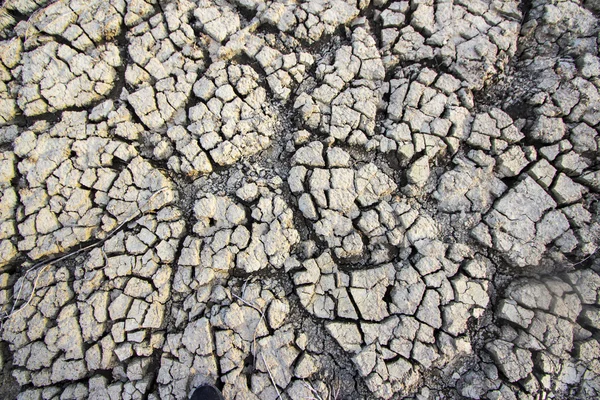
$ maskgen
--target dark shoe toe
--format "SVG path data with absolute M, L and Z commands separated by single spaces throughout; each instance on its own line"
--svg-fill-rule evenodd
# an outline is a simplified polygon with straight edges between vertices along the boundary
M 224 400 L 224 399 L 220 391 L 215 387 L 211 385 L 207 385 L 199 387 L 195 390 L 190 400 Z

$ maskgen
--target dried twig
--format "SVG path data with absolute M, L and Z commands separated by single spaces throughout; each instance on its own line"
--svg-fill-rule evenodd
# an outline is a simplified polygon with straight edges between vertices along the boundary
M 35 264 L 26 271 L 22 279 L 26 279 L 30 272 L 37 270 L 29 298 L 22 306 L 16 309 L 16 302 L 21 296 L 24 286 L 24 280 L 21 284 L 17 296 L 12 296 L 11 300 L 15 300 L 9 313 L 0 318 L 0 331 L 2 330 L 4 321 L 24 310 L 32 301 L 37 289 L 38 282 L 41 276 L 51 265 L 67 259 L 71 257 L 90 250 L 103 244 L 117 233 L 126 225 L 139 216 L 148 211 L 142 211 L 155 197 L 169 188 L 165 187 L 156 192 L 145 201 L 130 217 L 126 219 L 104 237 L 96 242 L 49 261 L 43 261 Z M 137 206 L 137 204 L 133 204 L 129 207 Z
M 594 250 L 594 251 L 590 253 L 590 254 L 579 261 L 574 263 L 568 263 L 566 264 L 570 267 L 576 267 L 580 265 L 593 258 L 600 249 L 600 246 L 597 245 Z M 592 232 L 593 237 L 595 244 L 596 244 L 600 243 L 600 236 L 596 233 Z
M 272 384 L 275 389 L 278 396 L 277 399 L 279 399 L 281 398 L 281 394 L 278 389 L 271 372 L 270 368 L 265 359 L 263 354 L 261 352 L 261 357 L 266 368 L 270 379 Z
M 337 400 L 339 396 L 340 390 L 341 390 L 340 383 L 338 379 L 336 379 L 335 382 L 335 390 L 333 395 L 333 399 L 331 400 Z
M 305 386 L 309 389 L 312 394 L 313 392 L 313 397 L 310 397 L 307 399 L 312 400 L 324 400 L 321 396 L 320 394 L 310 383 L 303 379 L 302 381 Z
M 302 381 L 305 386 L 310 390 L 313 395 L 314 396 L 307 399 L 312 400 L 337 400 L 339 395 L 340 389 L 339 382 L 336 378 L 336 381 L 334 385 L 327 385 L 329 391 L 327 394 L 326 398 L 323 398 L 319 392 L 313 387 L 311 383 L 303 379 Z M 334 388 L 335 385 L 335 390 Z
M 574 267 L 579 265 L 582 264 L 590 259 L 598 252 L 599 248 L 597 246 L 596 249 L 586 257 L 579 261 L 575 263 L 570 264 L 571 267 Z
M 234 293 L 231 294 L 244 304 L 254 309 L 260 313 L 261 317 L 254 331 L 253 342 L 253 355 L 255 365 L 256 363 L 256 353 L 257 349 L 256 342 L 256 338 L 257 332 L 261 322 L 265 321 L 265 316 L 264 311 L 254 304 L 250 303 Z M 272 384 L 275 389 L 278 396 L 277 399 L 281 399 L 281 395 L 273 377 L 269 366 L 266 361 L 263 354 L 260 353 L 261 358 L 267 370 L 270 379 Z
M 255 365 L 256 363 L 256 351 L 257 345 L 256 347 L 257 332 L 261 322 L 265 321 L 265 315 L 263 311 L 257 306 L 251 303 L 250 303 L 234 293 L 232 293 L 232 295 L 246 305 L 254 309 L 260 313 L 261 317 L 254 331 L 253 340 L 253 357 Z

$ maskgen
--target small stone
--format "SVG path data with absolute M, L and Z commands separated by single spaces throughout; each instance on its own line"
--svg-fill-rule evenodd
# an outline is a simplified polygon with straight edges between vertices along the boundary
M 209 321 L 205 318 L 200 319 L 188 324 L 182 336 L 182 343 L 188 351 L 194 354 L 203 355 L 207 355 L 212 353 L 214 349 L 213 337 Z
M 586 53 L 581 57 L 577 59 L 577 65 L 582 75 L 586 78 L 590 78 L 595 77 L 600 75 L 600 59 L 597 57 L 589 53 Z
M 497 313 L 497 317 L 507 320 L 516 324 L 524 328 L 528 328 L 531 323 L 535 313 L 518 305 L 515 301 L 511 300 L 504 299 L 499 302 Z
M 573 181 L 573 180 L 563 173 L 560 173 L 554 184 L 551 189 L 552 193 L 557 201 L 559 205 L 571 204 L 580 200 L 583 194 L 584 190 L 583 186 Z
M 528 164 L 528 162 L 522 149 L 518 146 L 512 146 L 498 157 L 498 161 L 496 165 L 497 170 L 500 177 L 513 177 L 518 175 Z
M 311 136 L 310 132 L 309 132 L 305 130 L 301 130 L 296 132 L 295 132 L 293 137 L 294 139 L 294 143 L 297 145 L 301 145 L 305 144 L 309 140 Z
M 440 303 L 440 297 L 437 291 L 429 289 L 425 293 L 417 312 L 416 317 L 421 321 L 436 329 L 440 329 L 442 325 L 442 321 L 441 314 L 439 309 Z
M 87 373 L 87 370 L 85 366 L 85 362 L 83 360 L 73 361 L 66 361 L 64 357 L 65 356 L 61 356 L 53 362 L 52 368 L 51 379 L 53 383 L 56 383 L 64 381 L 76 381 L 84 378 Z
M 309 353 L 303 353 L 299 358 L 294 371 L 294 375 L 298 378 L 302 379 L 306 379 L 318 372 L 318 366 L 317 359 Z
M 579 316 L 580 319 L 583 326 L 589 329 L 597 330 L 600 329 L 600 309 L 595 307 L 585 306 Z
M 419 341 L 415 341 L 412 351 L 411 356 L 414 359 L 424 367 L 426 368 L 430 368 L 432 364 L 439 356 L 433 346 L 427 345 Z
M 514 300 L 521 305 L 530 309 L 536 309 L 549 310 L 552 299 L 552 295 L 544 284 L 534 280 L 524 279 L 512 283 L 507 290 L 509 298 Z
M 323 144 L 320 142 L 312 142 L 307 145 L 297 150 L 292 159 L 292 165 L 303 165 L 317 167 L 325 167 L 325 161 L 323 157 Z
M 277 329 L 282 326 L 288 315 L 290 310 L 289 304 L 285 301 L 278 299 L 276 299 L 271 302 L 267 311 L 267 320 L 271 329 Z
M 459 90 L 461 86 L 461 81 L 449 74 L 441 74 L 435 83 L 435 87 L 436 87 L 442 90 L 447 94 L 453 93 Z
M 327 162 L 330 167 L 349 167 L 350 159 L 350 155 L 342 149 L 338 148 L 328 148 L 327 151 Z
M 423 156 L 411 164 L 407 172 L 407 178 L 409 183 L 417 185 L 419 187 L 423 187 L 427 181 L 430 175 L 429 160 L 428 156 Z
M 516 382 L 526 377 L 532 370 L 534 365 L 529 351 L 519 348 L 518 348 L 511 343 L 501 340 L 495 340 L 486 345 L 486 348 L 490 353 L 496 364 L 500 370 L 507 378 L 511 382 Z
M 566 132 L 566 128 L 561 118 L 550 118 L 543 115 L 542 114 L 534 124 L 531 131 L 531 137 L 535 140 L 548 144 L 555 143 L 561 140 L 564 136 Z
M 319 219 L 319 215 L 317 210 L 312 199 L 311 195 L 307 193 L 303 193 L 298 200 L 298 207 L 304 216 L 310 220 L 315 221 Z
M 325 325 L 328 331 L 342 347 L 346 351 L 352 353 L 356 353 L 360 350 L 362 343 L 362 336 L 356 324 L 341 322 L 330 322 Z
M 236 196 L 243 201 L 247 202 L 251 202 L 257 199 L 259 195 L 258 189 L 258 185 L 255 183 L 248 183 L 239 188 L 236 192 Z
M 533 166 L 528 172 L 536 182 L 545 188 L 549 188 L 553 181 L 555 176 L 556 170 L 546 159 L 541 159 L 533 165 Z

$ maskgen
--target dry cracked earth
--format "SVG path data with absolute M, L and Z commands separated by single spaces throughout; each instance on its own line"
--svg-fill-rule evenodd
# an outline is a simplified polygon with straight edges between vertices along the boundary
M 186 399 L 198 384 L 215 383 L 227 399 L 594 399 L 600 396 L 600 259 L 596 251 L 600 235 L 600 0 L 308 0 L 4 0 L 0 14 L 0 399 Z

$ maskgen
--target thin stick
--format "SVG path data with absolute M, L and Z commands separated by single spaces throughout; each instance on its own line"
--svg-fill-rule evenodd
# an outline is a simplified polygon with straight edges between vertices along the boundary
M 261 352 L 261 357 L 266 368 L 270 379 L 275 389 L 278 396 L 277 399 L 279 399 L 281 398 L 281 394 L 279 391 L 272 375 L 269 367 L 268 364 L 267 364 L 263 354 Z
M 306 380 L 302 379 L 303 384 L 312 392 L 315 397 L 312 397 L 311 400 L 313 399 L 316 400 L 324 400 L 320 393 L 308 382 Z
M 263 311 L 255 305 L 248 302 L 234 293 L 231 294 L 246 305 L 256 310 L 257 311 L 261 314 L 261 318 L 258 323 L 254 331 L 253 340 L 253 356 L 254 362 L 256 365 L 256 337 L 259 325 L 265 320 L 265 316 Z
M 128 218 L 121 223 L 114 229 L 107 234 L 105 238 L 101 239 L 94 243 L 54 259 L 37 263 L 28 269 L 22 278 L 25 279 L 30 272 L 36 269 L 38 269 L 30 296 L 23 306 L 15 310 L 16 306 L 16 300 L 12 305 L 10 313 L 3 317 L 2 316 L 2 321 L 6 320 L 22 311 L 24 309 L 31 303 L 37 289 L 37 284 L 41 275 L 47 268 L 56 263 L 96 247 L 104 243 L 117 233 L 127 224 L 131 222 L 140 215 L 145 213 L 142 209 L 148 205 L 155 197 L 167 189 L 170 189 L 167 187 L 163 187 L 151 196 Z M 24 285 L 24 281 L 20 287 L 17 296 L 12 296 L 12 299 L 20 299 Z M 0 330 L 2 329 L 3 325 L 0 325 Z M 130 208 L 134 205 L 132 204 Z
M 574 267 L 583 263 L 590 259 L 597 253 L 598 249 L 598 246 L 593 252 L 583 259 L 575 263 L 570 264 L 570 266 Z
M 256 353 L 257 349 L 256 342 L 256 337 L 259 325 L 265 320 L 265 315 L 263 311 L 257 306 L 251 303 L 250 303 L 234 293 L 232 295 L 246 305 L 256 310 L 261 314 L 261 318 L 255 329 L 254 333 L 253 342 L 253 355 L 255 365 L 256 363 Z M 270 368 L 265 359 L 263 354 L 261 352 L 260 355 L 265 366 L 272 384 L 275 389 L 278 396 L 277 399 L 281 399 L 281 393 L 280 393 L 272 375 Z

